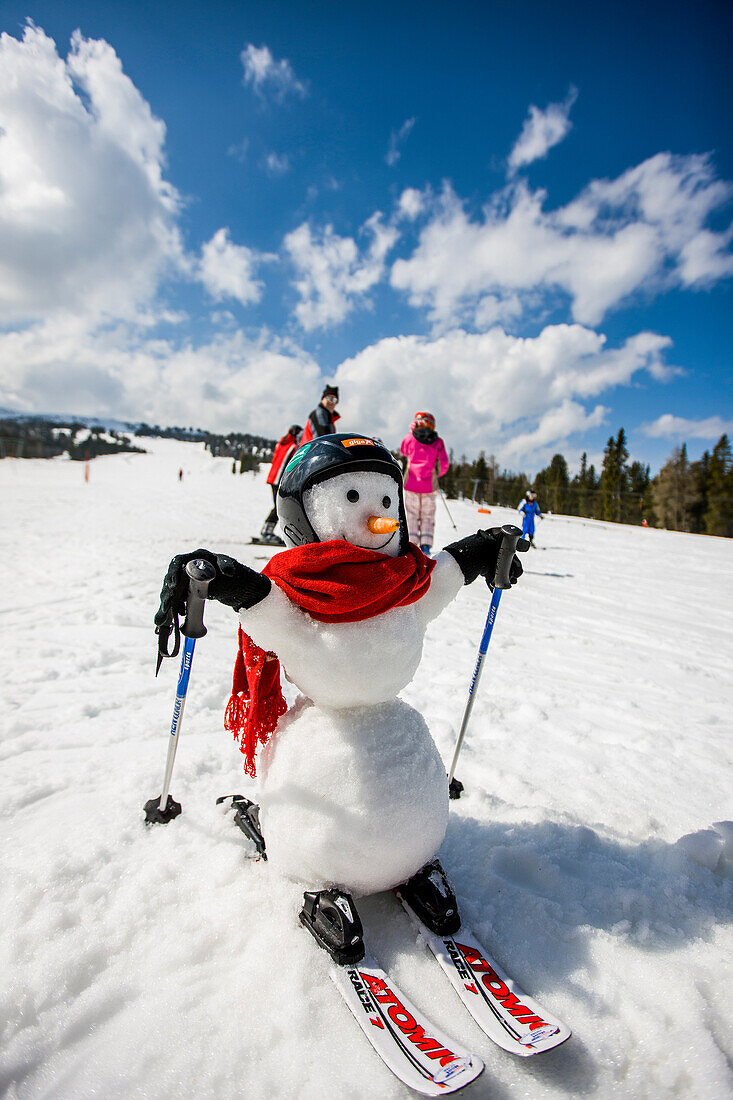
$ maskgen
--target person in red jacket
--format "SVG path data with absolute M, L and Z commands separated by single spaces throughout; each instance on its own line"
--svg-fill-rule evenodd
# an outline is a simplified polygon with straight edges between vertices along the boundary
M 277 522 L 277 512 L 276 508 L 277 492 L 280 480 L 289 459 L 297 448 L 299 439 L 303 430 L 300 425 L 295 424 L 290 427 L 285 435 L 279 440 L 274 452 L 272 462 L 266 480 L 272 489 L 273 497 L 273 507 L 268 515 L 262 528 L 260 537 L 258 541 L 269 545 L 286 546 L 285 542 L 275 533 L 275 526 Z
M 303 444 L 320 436 L 336 433 L 336 422 L 341 416 L 334 411 L 339 399 L 338 387 L 326 385 L 319 404 L 309 415 L 300 443 Z

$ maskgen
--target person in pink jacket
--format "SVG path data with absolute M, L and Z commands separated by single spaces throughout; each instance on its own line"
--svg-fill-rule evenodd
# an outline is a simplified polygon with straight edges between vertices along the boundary
M 411 426 L 411 433 L 404 438 L 400 447 L 401 453 L 407 457 L 408 463 L 404 496 L 410 542 L 417 544 L 425 554 L 429 555 L 432 547 L 434 530 L 436 499 L 437 479 L 445 474 L 450 463 L 444 443 L 435 430 L 435 417 L 427 412 L 417 412 Z

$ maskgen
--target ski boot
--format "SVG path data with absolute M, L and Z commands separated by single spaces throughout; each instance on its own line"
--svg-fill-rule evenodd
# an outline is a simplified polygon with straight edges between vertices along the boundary
M 231 799 L 231 806 L 235 811 L 234 822 L 254 845 L 262 860 L 267 861 L 265 841 L 261 831 L 259 816 L 259 807 L 249 800 L 240 795 L 222 796 L 216 799 L 217 806 Z
M 319 943 L 339 965 L 352 965 L 358 963 L 364 957 L 363 928 L 351 895 L 336 888 L 326 890 L 304 893 L 304 904 L 299 916 L 301 922 Z
M 270 521 L 266 521 L 262 529 L 259 537 L 252 541 L 260 544 L 278 546 L 284 547 L 286 544 L 282 538 L 275 533 L 275 522 Z
M 396 888 L 396 892 L 426 926 L 438 936 L 453 936 L 459 929 L 461 924 L 455 894 L 438 860 L 434 859 L 426 865 L 405 883 Z

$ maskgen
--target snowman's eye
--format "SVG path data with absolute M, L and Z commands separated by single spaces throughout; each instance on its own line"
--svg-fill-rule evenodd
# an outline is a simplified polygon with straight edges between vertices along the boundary
M 388 509 L 391 505 L 391 499 L 389 496 L 385 495 L 382 500 L 382 504 L 385 509 Z
M 352 503 L 356 503 L 360 499 L 358 491 L 354 489 L 352 489 L 347 492 L 346 496 L 348 501 Z

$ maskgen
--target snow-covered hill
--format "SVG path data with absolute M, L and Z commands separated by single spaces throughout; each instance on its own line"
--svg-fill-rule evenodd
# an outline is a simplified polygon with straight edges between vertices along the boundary
M 3 638 L 0 923 L 0 1092 L 10 1098 L 227 1100 L 234 1097 L 397 1098 L 411 1095 L 378 1063 L 327 977 L 327 960 L 298 924 L 299 890 L 245 857 L 247 842 L 215 804 L 217 795 L 254 789 L 242 776 L 241 755 L 221 726 L 236 648 L 236 617 L 218 604 L 207 605 L 208 635 L 197 647 L 173 784 L 184 814 L 167 827 L 144 828 L 141 804 L 160 791 L 178 664 L 167 661 L 156 681 L 152 617 L 166 564 L 174 552 L 206 545 L 261 568 L 268 553 L 246 542 L 258 530 L 272 500 L 263 473 L 232 476 L 230 459 L 213 460 L 201 445 L 146 439 L 152 453 L 96 459 L 87 485 L 80 464 L 64 461 L 0 461 Z M 721 1098 L 733 1096 L 733 845 L 710 825 L 733 818 L 733 599 L 733 545 L 731 541 L 553 517 L 539 527 L 539 550 L 525 556 L 525 577 L 503 600 L 458 774 L 467 794 L 455 804 L 441 857 L 474 930 L 521 984 L 574 1029 L 570 1044 L 543 1057 L 518 1062 L 491 1045 L 460 1006 L 391 895 L 360 904 L 372 948 L 414 1002 L 486 1063 L 486 1072 L 464 1095 L 476 1098 Z M 487 589 L 479 582 L 466 589 L 428 631 L 422 666 L 404 696 L 423 711 L 445 760 L 449 760 L 488 606 Z M 460 534 L 515 518 L 502 509 L 485 518 L 466 502 L 450 503 Z M 437 546 L 458 538 L 439 504 Z

